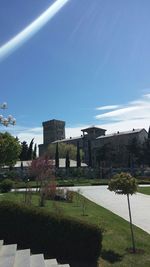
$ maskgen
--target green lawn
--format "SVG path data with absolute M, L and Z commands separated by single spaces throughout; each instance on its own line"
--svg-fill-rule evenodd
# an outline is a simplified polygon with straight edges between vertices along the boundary
M 148 187 L 140 187 L 138 188 L 138 192 L 141 193 L 145 194 L 150 195 L 150 186 Z
M 60 179 L 56 179 L 56 184 L 59 186 L 76 186 L 99 185 L 107 185 L 110 179 L 90 179 L 84 178 L 78 177 L 80 178 L 70 178 Z M 14 187 L 17 188 L 23 188 L 27 186 L 28 185 L 25 182 L 21 181 L 20 182 L 14 183 Z M 138 180 L 137 178 L 138 183 L 142 184 L 149 183 L 150 185 L 150 180 L 149 178 L 145 179 L 144 180 L 139 178 Z M 36 181 L 30 181 L 28 184 L 31 187 L 37 187 L 37 185 Z
M 100 267 L 112 266 L 119 267 L 117 266 L 125 267 L 129 266 L 130 267 L 150 267 L 150 235 L 138 228 L 134 226 L 135 240 L 137 248 L 145 251 L 141 254 L 137 254 L 133 255 L 126 251 L 127 248 L 131 247 L 131 239 L 130 232 L 129 223 L 118 216 L 82 197 L 77 195 L 75 195 L 73 203 L 58 202 L 50 201 L 46 201 L 46 205 L 45 209 L 52 210 L 61 214 L 61 213 L 81 219 L 87 221 L 91 223 L 95 223 L 101 227 L 105 229 L 103 240 L 103 246 L 102 255 L 100 259 Z M 8 193 L 0 196 L 0 200 L 4 199 L 8 199 L 12 201 L 22 202 L 24 199 L 24 194 L 20 193 Z M 38 206 L 39 201 L 38 197 L 35 193 L 32 197 L 32 204 Z M 86 205 L 85 215 L 83 215 L 82 205 L 85 200 L 85 207 Z
M 86 185 L 84 186 L 89 185 L 107 185 L 108 183 L 108 179 L 94 179 L 78 178 L 67 178 L 65 179 L 56 179 L 56 184 L 59 186 L 68 186 L 68 185 L 73 186 Z M 23 188 L 27 186 L 27 184 L 25 182 L 21 181 L 21 182 L 14 183 L 14 188 Z M 37 187 L 37 185 L 36 181 L 31 181 L 29 182 L 28 182 L 28 186 L 33 187 Z

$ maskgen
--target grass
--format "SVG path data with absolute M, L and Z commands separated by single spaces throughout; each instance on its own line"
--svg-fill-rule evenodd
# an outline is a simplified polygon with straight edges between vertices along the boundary
M 102 185 L 107 185 L 110 179 L 91 179 L 78 177 L 76 178 L 71 178 L 67 177 L 69 178 L 56 179 L 57 186 L 79 186 Z M 25 188 L 27 185 L 24 181 L 20 181 L 20 182 L 15 183 L 14 186 L 16 188 Z M 137 180 L 139 184 L 144 184 L 149 183 L 150 185 L 150 178 L 146 178 L 144 179 L 138 178 Z M 29 186 L 33 188 L 33 187 L 37 187 L 37 185 L 36 181 L 31 181 L 27 183 Z
M 119 266 L 124 267 L 130 266 L 131 267 L 150 267 L 150 253 L 149 255 L 150 247 L 150 235 L 135 226 L 133 227 L 135 236 L 136 247 L 144 251 L 144 253 L 134 255 L 126 251 L 127 248 L 131 247 L 131 239 L 129 223 L 120 217 L 107 210 L 100 206 L 99 206 L 77 194 L 75 194 L 74 198 L 73 203 L 59 202 L 47 200 L 46 205 L 44 209 L 48 209 L 50 211 L 54 211 L 59 214 L 63 213 L 63 214 L 71 216 L 96 224 L 105 229 L 103 240 L 103 246 L 102 255 L 100 259 L 99 266 L 102 267 L 112 266 L 119 267 Z M 4 199 L 19 202 L 24 200 L 24 193 L 8 193 L 0 196 L 0 200 Z M 38 207 L 39 199 L 37 194 L 32 195 L 32 204 Z M 83 205 L 85 208 L 83 216 Z
M 108 183 L 108 179 L 93 179 L 77 178 L 67 178 L 65 179 L 58 179 L 56 180 L 57 186 L 79 186 L 83 185 L 81 186 L 94 185 L 107 185 Z M 22 182 L 18 182 L 14 184 L 14 187 L 17 188 L 25 188 L 27 185 L 25 182 L 21 181 Z M 37 187 L 37 185 L 36 181 L 31 181 L 29 182 L 28 182 L 28 186 L 33 187 L 31 188 L 36 187 Z
M 138 190 L 139 193 L 144 193 L 142 194 L 150 195 L 150 187 L 139 187 Z

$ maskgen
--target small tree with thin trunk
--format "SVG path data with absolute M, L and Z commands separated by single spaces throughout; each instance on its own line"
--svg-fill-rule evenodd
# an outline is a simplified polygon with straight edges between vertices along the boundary
M 58 141 L 56 145 L 55 159 L 55 167 L 58 168 L 59 168 L 59 154 Z
M 108 185 L 108 189 L 111 191 L 113 191 L 117 194 L 122 194 L 127 195 L 128 207 L 129 213 L 130 225 L 132 241 L 132 248 L 134 254 L 136 252 L 135 245 L 133 229 L 132 224 L 132 218 L 131 213 L 130 202 L 129 195 L 132 195 L 137 192 L 137 183 L 135 178 L 133 177 L 128 173 L 127 173 L 121 172 L 123 173 L 118 174 L 111 179 Z
M 40 182 L 40 206 L 44 206 L 45 199 L 46 195 L 47 193 L 48 195 L 49 191 L 53 191 L 53 195 L 55 194 L 56 190 L 56 185 L 54 173 L 53 167 L 54 168 L 52 161 L 46 156 L 45 156 L 34 160 L 32 160 L 29 170 L 30 175 L 31 175 L 35 176 L 37 184 L 37 189 L 39 185 Z

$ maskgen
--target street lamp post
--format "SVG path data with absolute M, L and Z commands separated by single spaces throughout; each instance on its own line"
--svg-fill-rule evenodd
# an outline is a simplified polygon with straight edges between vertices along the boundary
M 6 116 L 8 117 L 4 117 L 4 116 L 0 114 L 0 124 L 7 127 L 7 126 L 11 125 L 15 125 L 16 123 L 16 119 L 11 115 Z M 7 103 L 5 102 L 2 104 L 0 104 L 0 109 L 4 110 L 7 109 Z

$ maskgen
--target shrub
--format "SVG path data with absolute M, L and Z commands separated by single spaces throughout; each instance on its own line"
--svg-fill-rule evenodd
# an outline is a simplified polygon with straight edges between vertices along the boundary
M 74 196 L 74 192 L 69 190 L 67 190 L 66 193 L 66 199 L 67 201 L 72 203 L 73 201 Z
M 102 241 L 102 232 L 99 227 L 80 221 L 74 219 L 70 217 L 58 216 L 43 209 L 33 208 L 18 204 L 4 201 L 0 202 L 0 239 L 4 239 L 6 243 L 17 243 L 19 248 L 31 248 L 32 253 L 43 253 L 50 258 L 54 258 L 66 260 L 71 260 L 94 261 L 96 262 L 100 254 Z
M 6 179 L 2 181 L 0 185 L 0 191 L 3 193 L 9 192 L 12 188 L 13 187 L 13 183 L 10 179 Z

